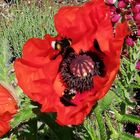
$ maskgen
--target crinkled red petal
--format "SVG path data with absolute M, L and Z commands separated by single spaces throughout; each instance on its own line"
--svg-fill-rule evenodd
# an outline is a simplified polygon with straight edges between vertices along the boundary
M 33 38 L 30 39 L 24 44 L 22 54 L 22 59 L 27 60 L 25 61 L 31 62 L 32 66 L 34 63 L 36 66 L 40 66 L 46 64 L 44 63 L 49 63 L 53 57 L 54 56 L 58 53 L 58 51 L 54 51 L 54 50 L 51 46 L 51 40 L 52 42 L 54 38 L 53 38 L 49 36 L 47 36 L 47 39 Z
M 108 19 L 110 18 L 109 13 L 109 9 L 102 0 L 98 0 L 100 1 L 93 1 L 86 4 L 82 6 L 72 6 L 62 7 L 55 16 L 54 18 L 55 26 L 57 30 L 60 35 L 72 39 L 72 46 L 77 53 L 82 49 L 83 51 L 87 51 L 91 49 L 93 46 L 93 40 L 95 39 L 96 33 L 97 32 L 99 32 L 105 34 L 106 36 L 110 36 L 114 34 L 113 33 L 109 31 L 112 31 L 112 26 L 108 26 L 111 25 L 111 21 Z
M 28 40 L 25 44 L 23 48 L 23 57 L 18 59 L 14 62 L 14 65 L 15 71 L 19 86 L 22 88 L 25 93 L 26 94 L 35 101 L 37 101 L 40 103 L 48 102 L 47 98 L 53 94 L 54 92 L 52 88 L 53 82 L 54 81 L 58 71 L 59 65 L 61 61 L 61 56 L 59 55 L 55 60 L 51 59 L 59 52 L 53 50 L 51 47 L 51 39 L 53 39 L 49 36 L 47 36 L 47 39 L 49 40 L 43 39 L 33 38 Z M 49 37 L 50 39 L 50 40 L 48 39 Z
M 5 122 L 2 120 L 0 120 L 0 137 L 1 137 L 5 134 L 10 130 L 10 126 L 9 123 Z

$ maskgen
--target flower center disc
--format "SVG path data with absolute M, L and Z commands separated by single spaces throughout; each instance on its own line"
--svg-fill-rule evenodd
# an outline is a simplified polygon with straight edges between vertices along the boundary
M 80 55 L 78 56 L 74 59 L 72 61 L 70 65 L 70 70 L 73 74 L 74 76 L 83 77 L 87 76 L 87 75 L 93 71 L 94 67 L 94 63 L 92 59 L 91 60 L 90 56 L 84 55 Z

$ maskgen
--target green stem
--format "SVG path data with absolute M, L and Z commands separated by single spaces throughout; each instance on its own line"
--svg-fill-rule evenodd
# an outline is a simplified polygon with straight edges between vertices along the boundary
M 112 133 L 111 137 L 113 140 L 117 139 L 118 140 L 118 137 L 119 135 L 112 125 L 112 123 L 107 113 L 105 113 L 106 123 L 109 129 Z
M 30 135 L 28 135 L 28 139 L 31 140 L 39 140 L 38 137 L 38 132 L 37 123 L 37 119 L 35 118 L 36 119 L 31 119 L 28 124 L 29 124 Z
M 140 139 L 127 133 L 124 133 L 120 132 L 119 137 L 121 140 L 140 140 Z
M 110 108 L 114 111 L 116 119 L 120 122 L 131 122 L 139 124 L 140 122 L 140 121 L 139 117 L 133 115 L 129 115 L 125 114 L 123 115 L 119 113 L 118 112 L 114 107 L 112 107 Z
M 84 126 L 87 131 L 87 132 L 91 138 L 91 140 L 98 140 L 98 138 L 97 138 L 95 130 L 93 126 L 91 126 L 90 122 L 91 121 L 87 119 L 86 121 L 85 119 Z
M 54 114 L 50 114 L 46 113 L 48 114 L 44 113 L 40 113 L 42 114 L 38 114 L 40 115 L 38 116 L 41 120 L 42 121 L 46 123 L 49 127 L 55 134 L 58 140 L 67 140 L 65 139 L 69 140 L 73 140 L 74 139 L 72 133 L 72 128 L 65 126 L 61 126 L 56 123 L 53 116 L 52 115 Z
M 107 136 L 105 127 L 104 122 L 102 116 L 103 118 L 102 113 L 99 107 L 98 106 L 94 109 L 94 113 L 95 113 L 98 124 L 100 133 L 100 137 L 102 137 L 99 139 L 103 140 L 107 140 Z

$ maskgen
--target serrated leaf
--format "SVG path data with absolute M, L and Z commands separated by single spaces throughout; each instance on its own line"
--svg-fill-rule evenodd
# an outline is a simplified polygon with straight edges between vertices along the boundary
M 18 126 L 18 125 L 31 119 L 35 117 L 36 117 L 36 115 L 33 111 L 34 108 L 36 108 L 36 106 L 31 105 L 30 102 L 28 103 L 24 103 L 24 106 L 21 106 L 21 108 L 14 117 L 11 122 L 12 123 L 10 123 L 12 128 L 14 128 Z
M 120 121 L 125 122 L 131 122 L 136 124 L 140 124 L 140 117 L 138 117 L 133 115 L 129 115 L 125 114 L 126 115 L 122 115 L 122 117 Z
M 92 140 L 99 140 L 99 137 L 98 139 L 94 128 L 93 127 L 92 122 L 91 124 L 91 120 L 87 119 L 86 121 L 85 119 L 84 126 L 87 131 L 87 132 L 89 135 L 91 139 Z M 86 140 L 86 138 L 84 139 Z M 89 138 L 87 139 L 89 140 Z
M 121 133 L 120 131 L 119 138 L 122 140 L 140 140 L 140 138 L 138 138 L 130 134 L 126 133 Z
M 118 139 L 118 135 L 120 134 L 117 133 L 117 129 L 116 131 L 114 127 L 113 126 L 113 122 L 112 124 L 110 117 L 106 114 L 108 113 L 105 113 L 106 123 L 108 127 L 112 134 L 110 136 L 113 140 Z M 116 126 L 115 125 L 115 127 L 116 127 Z
M 98 123 L 99 129 L 101 140 L 107 140 L 107 137 L 105 125 L 102 114 L 102 110 L 101 110 L 100 106 L 97 105 L 94 109 L 94 112 Z
M 140 77 L 137 73 L 136 75 L 136 79 L 139 86 L 140 86 Z
M 100 108 L 102 111 L 102 112 L 107 109 L 109 108 L 110 104 L 111 104 L 113 99 L 114 99 L 114 92 L 110 90 L 106 95 L 104 98 L 99 101 L 98 100 L 98 104 Z
M 11 55 L 11 51 L 9 49 L 9 44 L 7 39 L 5 38 L 1 38 L 0 41 L 1 41 L 0 48 L 0 80 L 4 80 L 3 81 L 8 83 L 10 80 L 9 76 L 8 78 L 8 73 L 11 67 L 11 66 L 8 62 L 9 58 L 10 60 Z

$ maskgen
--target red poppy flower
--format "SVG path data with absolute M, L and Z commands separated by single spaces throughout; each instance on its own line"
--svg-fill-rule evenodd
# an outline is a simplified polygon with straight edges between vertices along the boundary
M 105 5 L 103 0 L 87 2 L 84 6 L 69 6 L 61 8 L 55 16 L 54 20 L 55 22 L 55 26 L 59 36 L 53 37 L 46 35 L 44 39 L 34 38 L 28 40 L 23 47 L 23 51 L 22 58 L 17 58 L 14 64 L 15 70 L 19 85 L 28 96 L 33 100 L 38 102 L 42 105 L 41 112 L 56 112 L 57 116 L 56 121 L 61 125 L 67 125 L 72 124 L 74 125 L 82 123 L 85 117 L 90 111 L 94 104 L 106 94 L 115 78 L 117 72 L 119 68 L 120 60 L 120 52 L 123 44 L 124 38 L 126 35 L 128 30 L 126 22 L 117 24 L 115 35 L 113 32 L 112 25 L 110 19 L 109 10 L 107 6 Z
M 0 137 L 7 133 L 10 129 L 10 121 L 15 113 L 16 113 L 17 107 L 17 105 L 15 100 L 9 91 L 0 84 Z

